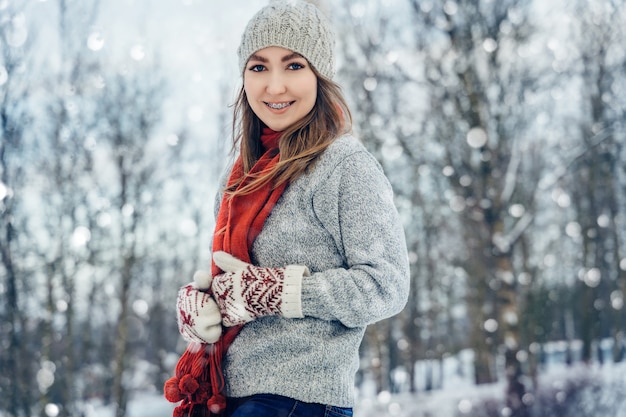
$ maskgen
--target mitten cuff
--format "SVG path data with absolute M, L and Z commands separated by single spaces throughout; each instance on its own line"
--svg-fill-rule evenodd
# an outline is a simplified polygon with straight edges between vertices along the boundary
M 301 298 L 302 282 L 303 276 L 307 276 L 310 275 L 307 267 L 298 265 L 290 265 L 285 268 L 285 278 L 283 288 L 281 312 L 283 317 L 290 318 L 303 318 Z

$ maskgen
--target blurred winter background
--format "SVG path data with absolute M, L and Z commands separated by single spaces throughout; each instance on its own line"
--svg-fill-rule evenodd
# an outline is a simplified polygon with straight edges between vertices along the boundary
M 626 289 L 626 101 L 626 0 L 320 0 L 339 33 L 338 76 L 355 114 L 355 130 L 384 167 L 394 187 L 405 226 L 412 265 L 410 302 L 399 316 L 371 326 L 361 347 L 356 416 L 471 417 L 555 417 L 626 416 L 626 378 L 624 293 Z M 190 280 L 195 269 L 208 266 L 216 179 L 229 157 L 230 107 L 240 83 L 235 53 L 244 24 L 266 0 L 0 0 L 0 416 L 167 417 L 172 409 L 160 392 L 185 346 L 178 336 L 173 308 L 177 288 Z

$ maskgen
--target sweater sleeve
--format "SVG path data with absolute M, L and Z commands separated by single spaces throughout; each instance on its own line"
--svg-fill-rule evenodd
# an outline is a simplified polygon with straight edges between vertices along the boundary
M 409 266 L 404 233 L 399 216 L 393 201 L 392 189 L 380 166 L 372 155 L 363 150 L 353 153 L 339 162 L 328 177 L 318 184 L 313 196 L 313 207 L 316 215 L 323 226 L 333 237 L 338 251 L 342 258 L 338 263 L 338 267 L 314 273 L 311 277 L 304 277 L 302 284 L 302 307 L 304 315 L 331 321 L 338 321 L 349 328 L 363 326 L 397 314 L 406 305 L 409 288 Z

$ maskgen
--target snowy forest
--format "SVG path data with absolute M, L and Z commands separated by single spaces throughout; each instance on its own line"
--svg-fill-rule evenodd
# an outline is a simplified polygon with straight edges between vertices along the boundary
M 626 162 L 626 0 L 317 0 L 337 30 L 338 81 L 351 105 L 355 132 L 382 165 L 393 186 L 405 229 L 411 264 L 411 296 L 402 314 L 370 326 L 361 348 L 355 416 L 474 417 L 557 417 L 626 416 Z M 241 81 L 235 53 L 245 23 L 267 0 L 210 1 L 203 0 L 0 0 L 0 417 L 60 416 L 111 417 L 171 416 L 172 407 L 160 394 L 185 346 L 177 331 L 175 308 L 176 290 L 209 264 L 217 180 L 230 158 L 232 104 Z

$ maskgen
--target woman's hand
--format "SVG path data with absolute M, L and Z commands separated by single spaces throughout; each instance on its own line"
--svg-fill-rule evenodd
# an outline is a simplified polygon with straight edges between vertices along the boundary
M 211 288 L 223 318 L 224 326 L 234 326 L 249 322 L 263 316 L 278 315 L 290 318 L 302 318 L 301 295 L 302 277 L 310 275 L 307 267 L 292 265 L 282 268 L 276 268 L 258 267 L 242 261 L 225 252 L 220 251 L 213 254 L 214 263 L 225 272 L 213 278 Z
M 222 329 L 222 318 L 217 304 L 209 292 L 212 280 L 211 275 L 205 271 L 197 271 L 194 275 L 194 282 L 191 283 L 181 288 L 178 293 L 177 304 L 177 317 L 179 332 L 187 342 L 191 342 L 209 344 L 215 343 L 221 335 Z

